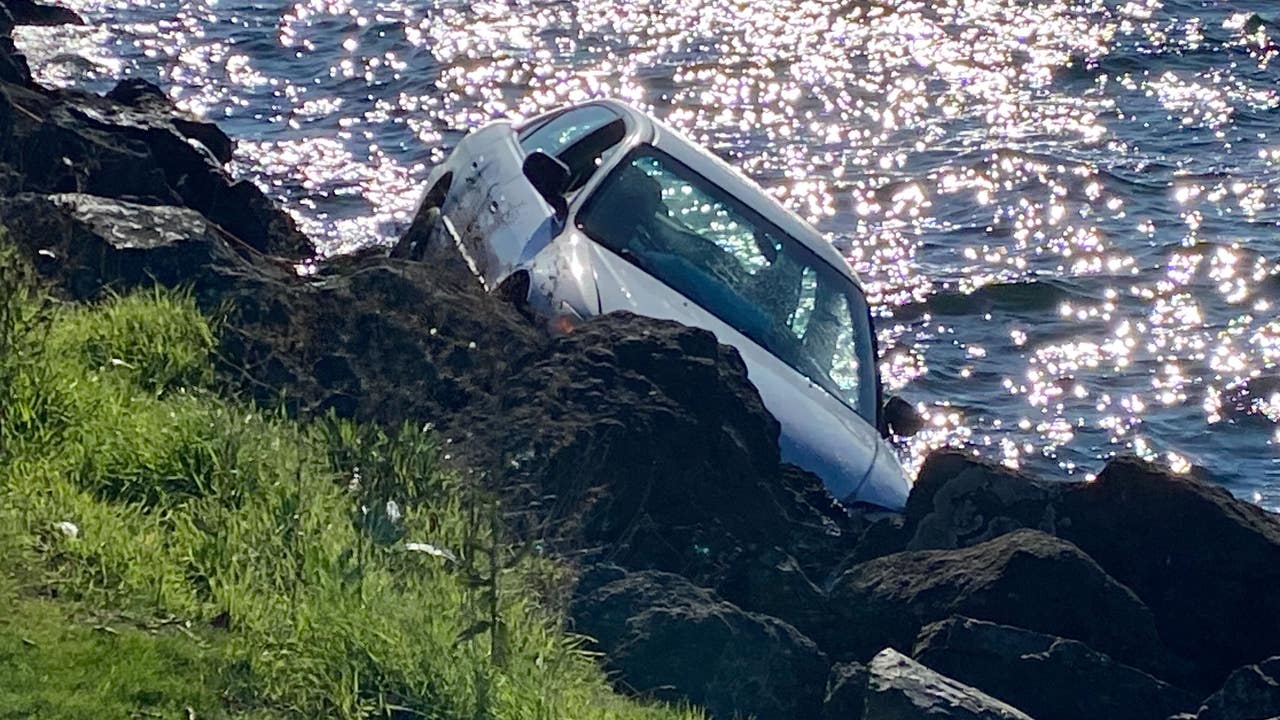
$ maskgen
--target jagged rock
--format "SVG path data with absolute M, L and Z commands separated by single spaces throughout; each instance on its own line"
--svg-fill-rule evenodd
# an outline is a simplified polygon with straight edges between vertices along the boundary
M 782 621 L 766 616 L 748 613 L 676 575 L 658 572 L 624 573 L 615 569 L 606 569 L 584 579 L 584 592 L 573 602 L 574 629 L 594 639 L 607 658 L 607 665 L 631 691 L 669 701 L 689 700 L 703 706 L 716 718 L 755 717 L 761 720 L 817 717 L 822 706 L 828 661 L 813 642 Z
M 0 132 L 4 132 L 0 152 L 0 194 L 80 192 L 153 205 L 181 205 L 198 211 L 241 243 L 255 250 L 295 258 L 311 257 L 315 251 L 287 214 L 276 207 L 253 183 L 232 180 L 212 152 L 191 142 L 178 126 L 218 148 L 216 134 L 198 123 L 174 116 L 173 107 L 153 101 L 137 106 L 72 91 L 52 91 L 11 82 L 0 84 Z
M 1079 642 L 1027 630 L 959 617 L 926 626 L 917 640 L 912 656 L 927 666 L 1003 700 L 1043 720 L 1077 720 L 1081 718 L 1122 718 L 1126 720 L 1163 720 L 1173 714 L 1198 707 L 1197 697 L 1136 669 L 1117 662 Z
M 1056 508 L 1052 502 L 1060 496 L 1063 484 L 1038 481 L 1028 476 L 1000 466 L 978 460 L 960 450 L 946 449 L 931 454 L 924 463 L 910 493 L 904 515 L 910 538 L 906 548 L 914 550 L 966 547 L 986 541 L 1020 528 L 1031 528 L 1054 534 L 1057 525 Z
M 938 720 L 942 718 L 952 718 L 958 720 L 1030 720 L 1029 716 L 1015 708 L 972 688 L 936 672 L 890 648 L 886 648 L 875 656 L 869 663 L 863 720 Z
M 198 213 L 186 208 L 142 205 L 90 195 L 71 193 L 50 195 L 23 194 L 0 199 L 0 218 L 7 229 L 8 239 L 23 249 L 41 275 L 51 278 L 74 299 L 97 300 L 107 289 L 121 291 L 151 285 L 188 286 L 205 299 L 207 307 L 214 307 L 242 274 L 281 278 L 289 276 L 289 268 L 263 263 L 253 268 L 227 244 L 221 232 Z
M 1259 620 L 1280 617 L 1280 518 L 1252 504 L 1238 500 L 1223 488 L 1191 477 L 1177 475 L 1136 459 L 1128 458 L 1111 461 L 1095 481 L 1074 488 L 1063 497 L 1061 515 L 1071 523 L 1058 531 L 1094 557 L 1109 573 L 1135 591 L 1152 610 L 1165 643 L 1199 668 L 1198 676 L 1215 682 L 1236 667 L 1274 655 L 1280 650 L 1280 623 Z
M 1129 590 L 1117 582 L 1074 545 L 1037 531 L 1020 530 L 969 548 L 956 550 L 903 552 L 863 563 L 845 572 L 830 591 L 830 630 L 820 642 L 834 654 L 861 660 L 885 645 L 909 651 L 921 627 L 957 614 L 1080 640 L 1128 662 L 1147 667 L 1159 664 L 1160 645 L 1150 613 Z
M 1152 611 L 1164 643 L 1186 662 L 1173 679 L 1204 690 L 1218 685 L 1232 669 L 1280 651 L 1280 624 L 1260 622 L 1256 618 L 1280 616 L 1280 517 L 1234 497 L 1224 489 L 1194 476 L 1179 475 L 1134 458 L 1113 459 L 1092 483 L 1041 483 L 952 452 L 931 458 L 907 505 L 906 521 L 913 548 L 964 547 L 1017 527 L 1032 527 L 1051 532 L 1079 546 L 1109 574 L 1134 591 Z
M 1197 720 L 1266 720 L 1280 715 L 1280 657 L 1273 657 L 1260 663 L 1241 668 L 1230 674 L 1222 688 L 1205 700 L 1197 716 Z
M 826 692 L 820 720 L 862 720 L 864 713 L 867 673 L 866 667 L 857 663 L 839 663 L 832 667 L 828 676 Z
M 7 9 L 15 24 L 22 25 L 84 25 L 85 21 L 76 13 L 69 9 L 54 5 L 45 5 L 36 3 L 31 0 L 0 0 L 0 8 Z M 5 31 L 1 24 L 0 31 Z
M 544 494 L 539 499 L 557 527 L 573 533 L 579 546 L 608 548 L 610 558 L 627 567 L 675 572 L 718 591 L 724 586 L 734 602 L 753 603 L 753 593 L 727 577 L 770 548 L 786 548 L 806 576 L 847 551 L 857 537 L 843 531 L 847 520 L 814 476 L 780 467 L 777 422 L 765 409 L 736 350 L 720 344 L 706 331 L 620 312 L 590 320 L 523 362 L 496 390 L 496 402 L 460 416 L 454 423 L 474 466 L 504 468 L 508 485 L 537 488 Z M 784 569 L 778 581 L 795 587 L 798 576 Z
M 115 113 L 123 122 L 132 116 L 132 122 L 142 128 L 155 123 L 155 118 L 165 118 L 182 135 L 201 144 L 221 163 L 225 164 L 232 159 L 235 147 L 235 142 L 213 123 L 201 122 L 177 109 L 159 87 L 143 79 L 135 78 L 120 81 L 105 97 L 133 110 L 120 109 Z
M 826 594 L 809 578 L 797 558 L 777 547 L 771 547 L 750 554 L 728 570 L 718 588 L 721 593 L 739 604 L 757 611 L 783 618 L 807 634 L 822 634 L 830 621 L 825 612 Z
M 447 425 L 464 410 L 491 406 L 510 374 L 546 343 L 544 338 L 507 305 L 481 292 L 472 280 L 440 276 L 423 265 L 366 255 L 334 261 L 312 278 L 279 285 L 243 287 L 227 298 L 235 304 L 223 336 L 222 356 L 235 367 L 232 377 L 246 380 L 244 389 L 265 403 L 284 397 L 291 408 L 308 412 L 336 411 L 340 415 L 396 427 L 405 422 L 441 424 L 443 438 L 461 437 Z M 457 454 L 457 446 L 447 449 L 446 456 Z
M 22 85 L 28 84 L 31 80 L 30 71 L 25 58 L 17 49 L 12 39 L 11 33 L 17 23 L 4 3 L 0 2 L 0 81 Z M 6 110 L 7 103 L 0 99 L 0 114 Z M 5 138 L 3 125 L 0 125 L 0 141 Z

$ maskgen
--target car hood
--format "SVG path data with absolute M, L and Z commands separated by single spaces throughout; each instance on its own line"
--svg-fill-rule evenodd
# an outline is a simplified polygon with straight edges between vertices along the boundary
M 893 451 L 887 447 L 874 427 L 834 397 L 727 324 L 633 264 L 573 231 L 545 248 L 535 264 L 545 271 L 532 273 L 544 290 L 570 303 L 583 317 L 617 310 L 670 320 L 711 331 L 719 341 L 737 348 L 764 403 L 781 425 L 779 444 L 783 460 L 820 476 L 833 496 L 843 501 L 860 501 L 898 510 L 904 507 L 909 485 Z M 567 283 L 563 273 L 550 274 L 546 270 L 573 267 L 575 280 Z

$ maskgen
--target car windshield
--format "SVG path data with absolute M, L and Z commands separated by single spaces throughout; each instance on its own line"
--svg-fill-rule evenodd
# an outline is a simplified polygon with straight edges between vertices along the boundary
M 578 215 L 578 226 L 595 241 L 626 258 L 753 340 L 874 424 L 876 396 L 870 319 L 864 297 L 853 281 L 749 207 L 681 163 L 650 146 L 640 146 L 624 159 L 596 190 Z
M 526 155 L 538 151 L 557 158 L 570 169 L 570 179 L 567 189 L 570 193 L 583 186 L 600 164 L 602 155 L 621 141 L 625 134 L 625 123 L 617 112 L 607 106 L 591 104 L 569 109 L 522 129 L 519 134 L 519 142 Z

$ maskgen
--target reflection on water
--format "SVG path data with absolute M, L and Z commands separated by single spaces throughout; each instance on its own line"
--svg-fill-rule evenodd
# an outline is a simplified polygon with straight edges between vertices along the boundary
M 1280 382 L 1265 379 L 1243 392 L 1241 381 L 1280 374 L 1280 209 L 1280 13 L 1269 0 L 927 0 L 881 3 L 778 0 L 391 2 L 320 0 L 299 3 L 138 0 L 121 9 L 101 0 L 66 1 L 98 24 L 92 28 L 24 29 L 23 40 L 44 82 L 104 90 L 122 74 L 157 79 L 181 106 L 220 122 L 240 140 L 235 170 L 277 194 L 330 253 L 391 239 L 410 217 L 424 174 L 468 129 L 499 115 L 525 116 L 564 103 L 609 94 L 651 109 L 740 167 L 827 234 L 858 269 L 877 308 L 887 388 L 925 407 L 930 428 L 910 444 L 916 462 L 931 447 L 964 441 L 1011 465 L 1088 475 L 1109 454 L 1129 450 L 1186 468 L 1200 463 L 1241 496 L 1280 507 Z

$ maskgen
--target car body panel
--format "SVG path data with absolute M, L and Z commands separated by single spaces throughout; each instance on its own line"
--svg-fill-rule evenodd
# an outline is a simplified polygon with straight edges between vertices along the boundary
M 449 163 L 455 170 L 454 180 L 442 210 L 451 222 L 458 237 L 459 246 L 486 288 L 494 288 L 518 266 L 529 261 L 538 248 L 550 242 L 558 228 L 553 210 L 524 177 L 522 169 L 524 155 L 510 122 L 498 121 L 478 130 L 456 149 Z
M 856 278 L 841 255 L 805 222 L 783 208 L 760 188 L 729 165 L 687 141 L 669 127 L 621 103 L 604 101 L 624 119 L 627 129 L 623 141 L 601 157 L 598 170 L 568 200 L 568 217 L 560 217 L 523 176 L 523 153 L 516 126 L 499 120 L 468 135 L 444 164 L 431 174 L 432 183 L 451 171 L 454 177 L 441 209 L 451 236 L 485 286 L 492 289 L 517 270 L 529 273 L 529 307 L 549 320 L 561 315 L 581 319 L 608 312 L 624 310 L 704 329 L 738 350 L 763 401 L 782 427 L 779 441 L 782 459 L 820 476 L 834 497 L 845 502 L 862 502 L 896 510 L 904 507 L 909 484 L 893 450 L 883 441 L 875 425 L 752 340 L 639 267 L 592 240 L 574 227 L 573 217 L 603 179 L 632 148 L 648 142 L 743 201 L 858 285 Z

